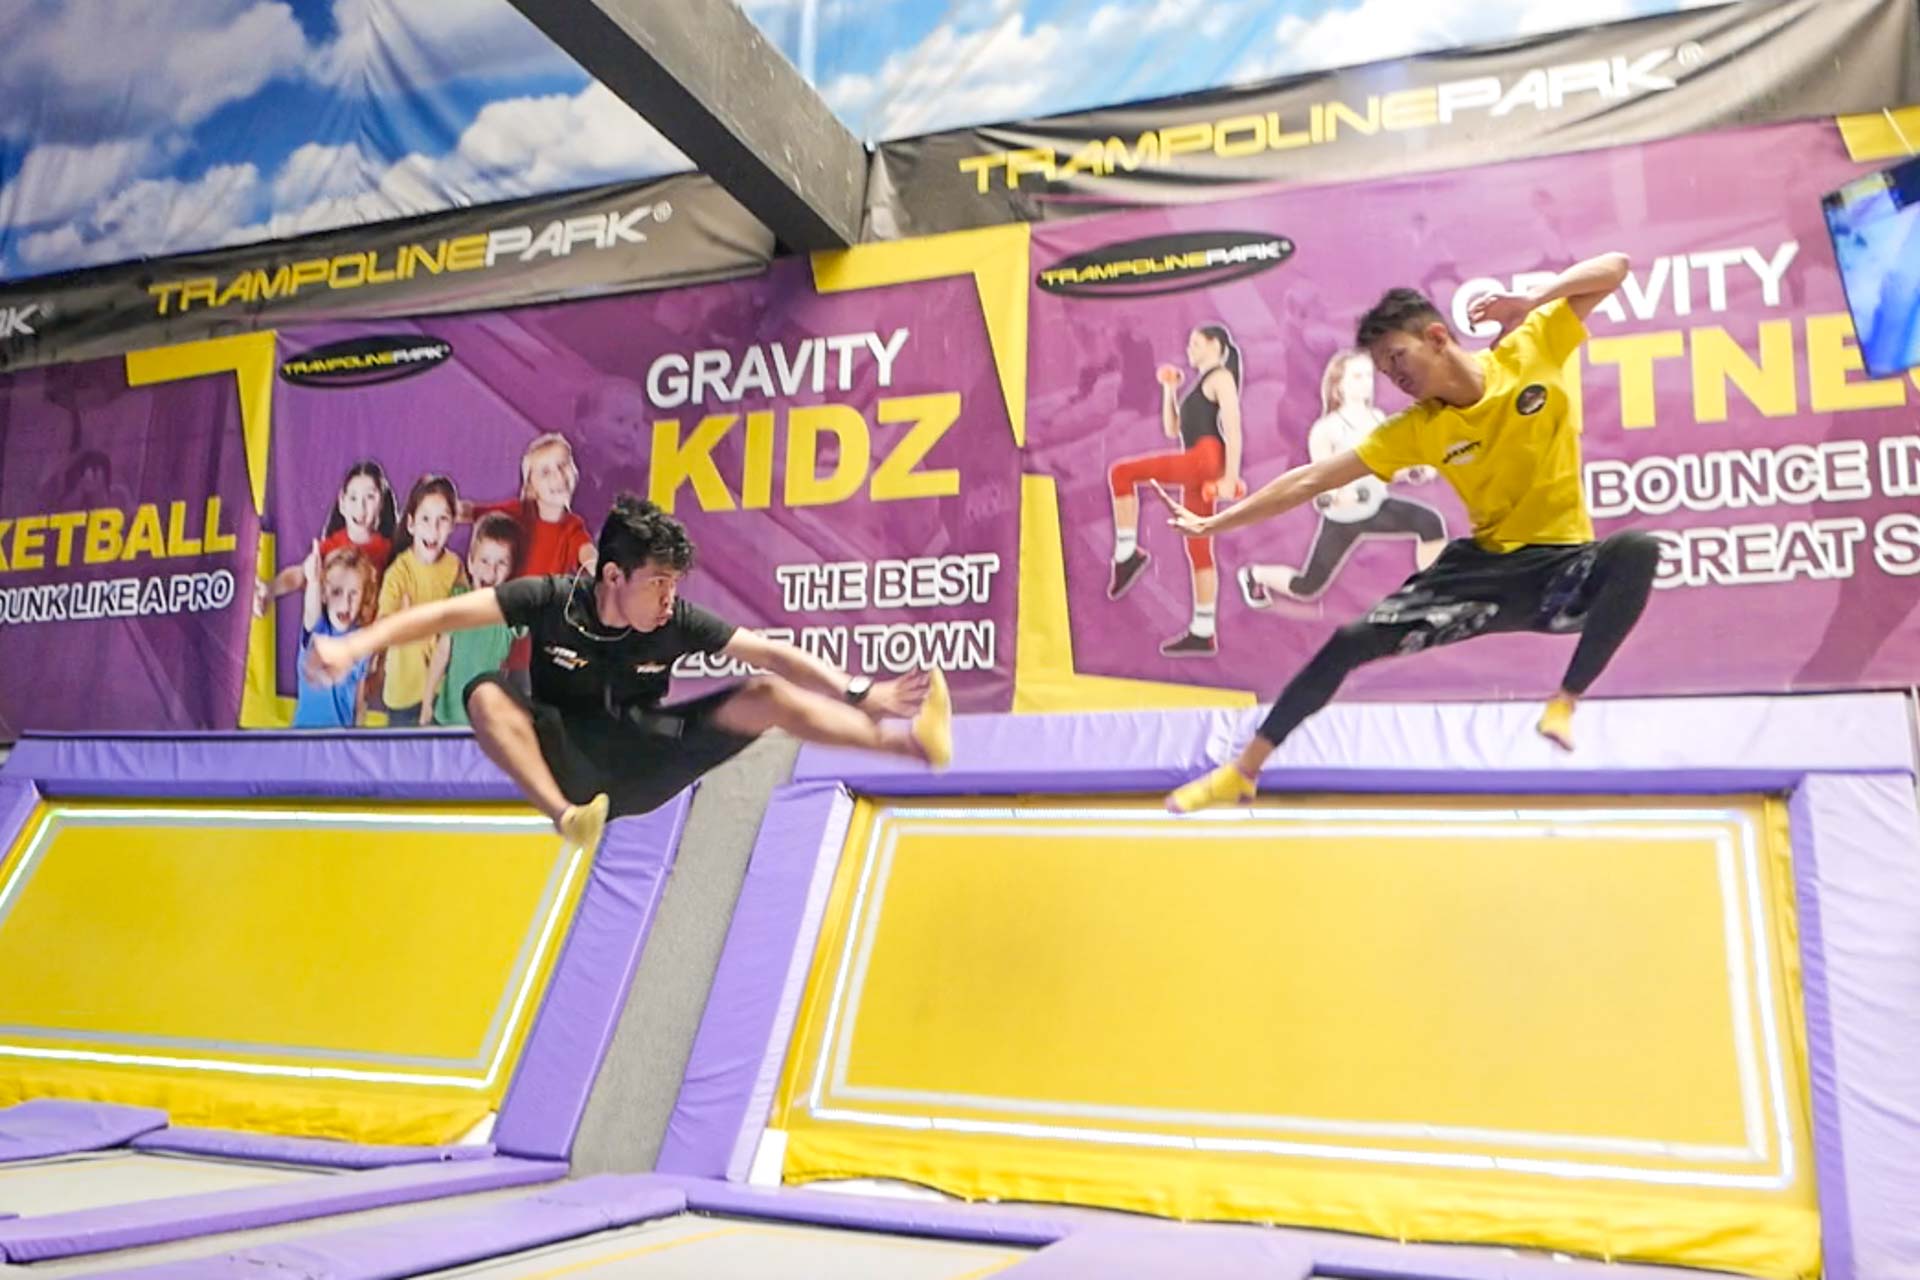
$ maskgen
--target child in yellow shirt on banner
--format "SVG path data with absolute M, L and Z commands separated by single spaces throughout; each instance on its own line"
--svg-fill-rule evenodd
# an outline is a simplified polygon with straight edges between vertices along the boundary
M 1469 319 L 1499 325 L 1494 347 L 1480 353 L 1466 352 L 1431 301 L 1412 289 L 1392 289 L 1360 320 L 1355 341 L 1414 403 L 1380 425 L 1350 450 L 1289 470 L 1234 507 L 1202 517 L 1170 501 L 1174 526 L 1189 537 L 1208 537 L 1280 514 L 1369 475 L 1384 481 L 1408 467 L 1431 466 L 1453 486 L 1469 513 L 1473 536 L 1450 542 L 1438 558 L 1360 619 L 1342 626 L 1284 689 L 1259 730 L 1237 758 L 1170 794 L 1167 806 L 1178 813 L 1246 801 L 1254 795 L 1259 768 L 1291 731 L 1328 702 L 1349 672 L 1372 660 L 1505 631 L 1581 634 L 1561 686 L 1540 717 L 1538 731 L 1562 749 L 1572 750 L 1572 710 L 1638 620 L 1647 602 L 1660 558 L 1660 543 L 1644 531 L 1623 531 L 1597 543 L 1583 497 L 1578 412 L 1564 384 L 1562 369 L 1586 336 L 1585 318 L 1626 279 L 1628 259 L 1617 252 L 1582 261 L 1533 293 L 1484 295 L 1469 307 Z
M 381 584 L 377 617 L 383 618 L 420 605 L 448 599 L 465 578 L 460 558 L 448 553 L 458 496 L 450 478 L 432 473 L 417 480 L 409 494 L 395 543 L 395 552 Z M 391 727 L 420 725 L 421 709 L 428 690 L 429 664 L 439 636 L 433 635 L 385 649 L 385 679 L 383 697 Z

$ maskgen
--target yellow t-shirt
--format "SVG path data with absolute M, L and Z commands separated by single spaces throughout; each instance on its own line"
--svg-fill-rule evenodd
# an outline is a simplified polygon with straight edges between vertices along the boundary
M 1531 311 L 1525 321 L 1496 346 L 1476 355 L 1485 376 L 1484 394 L 1475 404 L 1460 409 L 1430 398 L 1414 404 L 1381 424 L 1354 448 L 1367 467 L 1384 480 L 1411 466 L 1432 466 L 1453 486 L 1467 509 L 1475 541 L 1488 551 L 1507 552 L 1528 544 L 1576 544 L 1594 540 L 1582 484 L 1579 416 L 1563 380 L 1564 366 L 1587 334 L 1584 324 L 1563 299 Z
M 462 559 L 445 549 L 431 565 L 422 563 L 410 548 L 396 555 L 383 576 L 377 614 L 383 617 L 404 608 L 450 598 L 455 585 L 466 581 Z M 431 656 L 438 637 L 432 635 L 421 641 L 390 647 L 386 652 L 383 700 L 390 709 L 417 706 L 424 699 Z

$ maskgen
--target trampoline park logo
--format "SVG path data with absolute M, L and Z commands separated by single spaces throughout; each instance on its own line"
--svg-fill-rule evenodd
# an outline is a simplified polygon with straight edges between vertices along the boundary
M 453 350 L 450 342 L 418 335 L 403 334 L 369 336 L 337 341 L 297 354 L 282 363 L 279 376 L 291 384 L 324 389 L 342 389 L 388 382 L 425 372 L 450 358 Z
M 1285 237 L 1253 232 L 1194 232 L 1125 241 L 1070 256 L 1038 272 L 1037 285 L 1042 291 L 1078 298 L 1126 298 L 1155 295 L 1214 286 L 1242 279 L 1280 265 L 1292 256 L 1295 244 Z

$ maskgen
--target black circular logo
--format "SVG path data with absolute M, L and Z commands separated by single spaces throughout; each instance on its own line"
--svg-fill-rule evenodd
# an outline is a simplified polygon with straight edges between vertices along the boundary
M 1541 384 L 1529 384 L 1518 393 L 1515 400 L 1515 407 L 1521 415 L 1530 416 L 1540 411 L 1544 406 L 1548 397 L 1547 388 Z

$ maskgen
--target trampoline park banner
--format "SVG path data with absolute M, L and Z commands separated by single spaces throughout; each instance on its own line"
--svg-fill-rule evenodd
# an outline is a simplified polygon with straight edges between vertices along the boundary
M 230 373 L 238 348 L 272 346 L 269 337 L 244 337 L 24 372 L 0 384 L 0 740 L 11 741 L 27 731 L 186 730 L 233 726 L 238 711 L 248 632 L 244 600 L 253 576 L 260 477 L 248 445 L 265 425 L 260 378 L 244 385 Z
M 1257 183 L 1319 184 L 1486 165 L 1495 161 L 1643 142 L 1735 126 L 1789 121 L 1834 112 L 1871 112 L 1920 97 L 1920 11 L 1908 0 L 1745 0 L 1508 41 L 1292 76 L 1269 82 L 883 142 L 877 146 L 869 175 L 866 222 L 870 238 L 888 239 L 1005 222 L 1057 219 L 1144 205 L 1185 204 L 1246 194 Z
M 1185 547 L 1144 478 L 1226 487 L 1232 447 L 1183 464 L 1177 408 L 1163 416 L 1162 369 L 1176 406 L 1196 385 L 1190 352 L 1208 361 L 1224 336 L 1239 354 L 1240 477 L 1250 489 L 1307 460 L 1346 448 L 1406 401 L 1350 347 L 1356 318 L 1389 286 L 1418 286 L 1464 331 L 1466 305 L 1488 288 L 1522 288 L 1587 255 L 1622 249 L 1633 258 L 1627 283 L 1593 315 L 1576 370 L 1583 403 L 1587 492 L 1599 534 L 1636 526 L 1656 531 L 1667 551 L 1648 614 L 1595 690 L 1609 696 L 1909 686 L 1920 667 L 1920 436 L 1913 409 L 1920 378 L 1865 379 L 1818 197 L 1870 168 L 1851 160 L 1832 121 L 1750 129 L 1437 175 L 1044 225 L 1033 230 L 1028 468 L 1054 487 L 1066 589 L 1055 627 L 1070 634 L 1074 674 L 1254 692 L 1267 699 L 1342 623 L 1359 616 L 1468 524 L 1451 488 L 1429 471 L 1359 482 L 1322 504 Z M 1542 696 L 1556 687 L 1573 641 L 1497 635 L 1362 669 L 1347 685 L 1351 696 L 1414 699 Z M 1113 572 L 1136 512 L 1145 568 L 1128 584 Z M 1212 646 L 1194 642 L 1196 604 L 1218 610 Z M 1072 700 L 1067 684 L 1034 708 Z
M 934 664 L 946 669 L 961 709 L 1008 707 L 1018 554 L 1018 427 L 1023 369 L 1025 229 L 1009 228 L 778 263 L 755 279 L 596 301 L 417 321 L 307 327 L 280 331 L 271 469 L 272 561 L 256 665 L 248 723 L 284 723 L 299 697 L 300 636 L 323 611 L 329 628 L 350 629 L 394 608 L 518 574 L 572 571 L 616 494 L 628 489 L 656 500 L 687 524 L 699 557 L 683 594 L 729 619 L 791 641 L 844 669 L 881 678 Z M 428 706 L 434 724 L 460 714 L 457 697 L 427 697 L 466 678 L 435 673 L 426 649 L 392 653 L 335 712 L 335 722 L 388 723 Z M 684 659 L 676 672 L 675 697 L 745 673 L 721 660 Z M 305 585 L 319 569 L 325 599 L 310 602 Z M 316 724 L 311 696 L 296 723 Z

